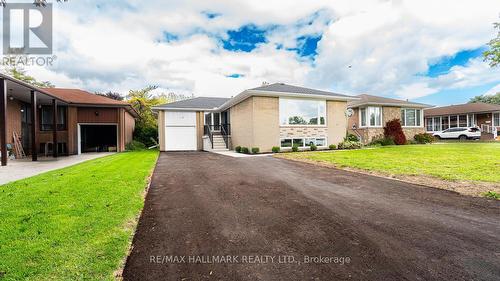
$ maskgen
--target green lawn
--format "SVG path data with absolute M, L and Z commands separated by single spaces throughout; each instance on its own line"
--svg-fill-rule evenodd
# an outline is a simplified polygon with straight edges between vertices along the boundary
M 0 280 L 113 280 L 113 272 L 118 269 L 126 255 L 133 231 L 135 219 L 143 207 L 143 193 L 149 176 L 156 162 L 158 151 L 141 151 L 120 153 L 86 162 L 73 166 L 39 175 L 31 178 L 0 186 Z
M 331 163 L 341 167 L 350 167 L 393 174 L 418 175 L 422 174 L 429 175 L 449 180 L 466 180 L 492 182 L 500 183 L 500 143 L 448 143 L 446 144 L 391 146 L 354 150 L 346 150 L 326 152 L 289 153 L 280 155 L 286 158 L 300 158 Z

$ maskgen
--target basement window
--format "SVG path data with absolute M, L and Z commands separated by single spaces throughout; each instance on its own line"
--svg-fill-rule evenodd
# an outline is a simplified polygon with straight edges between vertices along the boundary
M 327 142 L 326 143 L 326 138 L 321 137 L 317 138 L 309 138 L 304 137 L 300 138 L 296 138 L 290 139 L 292 138 L 287 138 L 281 139 L 281 148 L 290 148 L 296 144 L 299 148 L 303 148 L 311 146 L 313 144 L 319 147 L 325 147 Z

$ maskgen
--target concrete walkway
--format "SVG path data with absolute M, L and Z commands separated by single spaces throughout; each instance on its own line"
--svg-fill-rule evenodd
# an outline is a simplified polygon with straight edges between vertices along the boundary
M 46 172 L 77 164 L 85 161 L 113 154 L 114 153 L 85 153 L 80 155 L 62 156 L 58 158 L 46 157 L 42 157 L 36 162 L 31 161 L 30 157 L 23 159 L 13 160 L 9 160 L 7 166 L 0 167 L 0 185 L 10 182 L 34 176 Z

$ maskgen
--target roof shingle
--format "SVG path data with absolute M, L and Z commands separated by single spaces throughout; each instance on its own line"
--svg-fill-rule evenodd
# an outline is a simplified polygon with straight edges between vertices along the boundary
M 78 104 L 101 105 L 120 105 L 125 106 L 130 104 L 124 101 L 120 101 L 109 98 L 102 96 L 90 93 L 86 91 L 78 89 L 54 88 L 43 88 L 41 89 L 64 101 L 71 104 Z
M 437 107 L 424 110 L 424 116 L 435 116 L 448 115 L 457 114 L 476 113 L 500 111 L 500 105 L 484 103 L 479 102 L 477 103 L 470 103 L 440 107 Z
M 229 100 L 229 98 L 209 97 L 196 97 L 194 98 L 188 99 L 175 102 L 168 103 L 156 106 L 154 108 L 169 109 L 211 109 L 219 107 L 227 101 Z
M 360 99 L 358 100 L 348 102 L 348 107 L 352 108 L 364 105 L 383 105 L 404 106 L 424 108 L 427 107 L 431 107 L 430 105 L 419 103 L 411 102 L 404 100 L 395 99 L 376 96 L 366 94 L 362 94 L 357 96 Z
M 275 84 L 266 85 L 250 89 L 250 90 L 259 91 L 279 92 L 286 93 L 291 93 L 311 95 L 337 96 L 342 97 L 347 97 L 349 98 L 353 96 L 341 94 L 325 91 L 308 88 L 295 86 L 282 83 L 273 83 Z

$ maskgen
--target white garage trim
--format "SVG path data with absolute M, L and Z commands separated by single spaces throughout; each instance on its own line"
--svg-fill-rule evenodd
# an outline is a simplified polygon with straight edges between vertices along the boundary
M 77 137 L 78 155 L 82 154 L 81 153 L 81 125 L 115 125 L 116 127 L 116 137 L 117 151 L 119 151 L 118 146 L 119 148 L 119 138 L 118 123 L 77 123 Z

